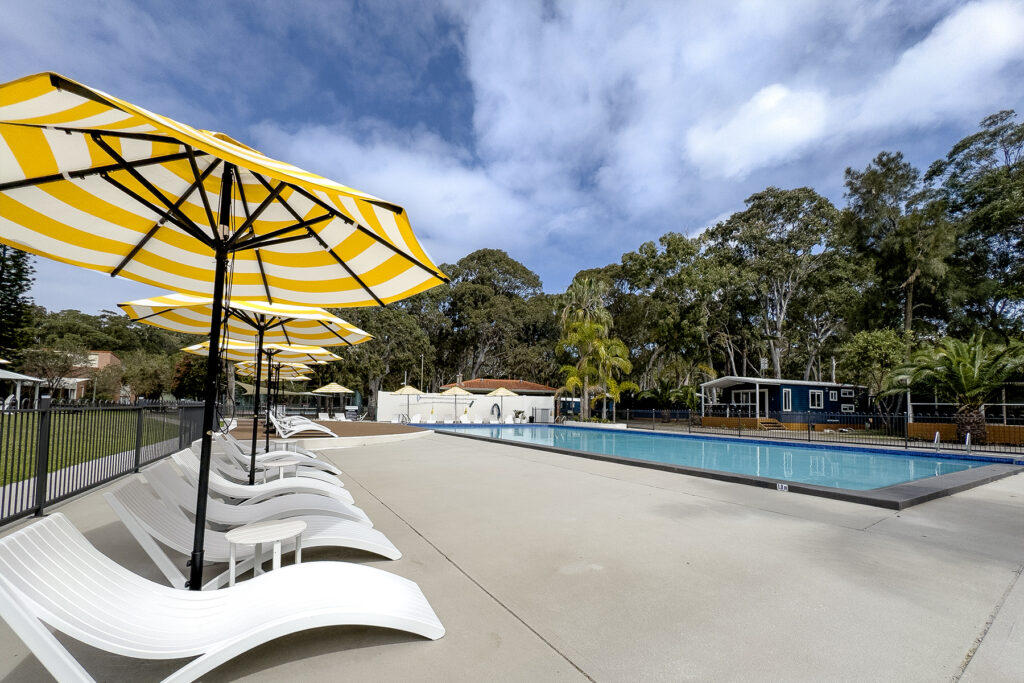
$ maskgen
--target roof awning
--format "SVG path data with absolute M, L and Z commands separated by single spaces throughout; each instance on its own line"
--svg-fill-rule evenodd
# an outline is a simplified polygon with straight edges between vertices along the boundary
M 0 370 L 0 380 L 9 380 L 19 382 L 43 383 L 46 381 L 41 379 L 6 370 Z
M 700 384 L 702 391 L 706 389 L 722 389 L 737 385 L 750 384 L 756 384 L 768 386 L 792 385 L 799 386 L 809 386 L 839 388 L 867 388 L 862 385 L 848 384 L 818 381 L 798 380 L 734 376 L 725 376 Z

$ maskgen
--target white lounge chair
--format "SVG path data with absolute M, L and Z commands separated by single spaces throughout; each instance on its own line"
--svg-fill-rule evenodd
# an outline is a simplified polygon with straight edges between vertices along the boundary
M 314 451 L 304 448 L 293 442 L 275 442 L 272 447 L 271 451 L 287 451 L 290 453 L 299 453 L 309 458 L 316 459 L 319 457 Z M 246 456 L 251 455 L 251 444 L 242 442 L 229 432 L 224 432 L 221 436 L 233 444 Z M 256 450 L 257 454 L 267 452 L 262 444 L 258 444 Z
M 505 424 L 513 424 L 514 420 L 513 416 L 506 416 L 503 420 L 504 425 Z
M 158 584 L 134 574 L 98 551 L 61 513 L 55 513 L 0 539 L 0 615 L 56 680 L 64 682 L 84 683 L 94 681 L 46 626 L 104 652 L 140 659 L 167 660 L 197 657 L 165 679 L 165 683 L 191 681 L 240 654 L 281 636 L 326 626 L 355 625 L 376 626 L 408 631 L 433 640 L 444 636 L 444 629 L 416 583 L 372 567 L 340 562 L 316 562 L 286 566 L 217 592 L 182 591 Z
M 320 412 L 317 419 L 323 421 L 328 421 L 331 419 L 329 413 L 321 412 Z
M 343 487 L 343 482 L 334 474 L 301 466 L 302 462 L 292 465 L 272 466 L 276 462 L 280 462 L 284 459 L 271 459 L 257 465 L 257 480 L 265 483 L 269 469 L 274 471 L 273 476 L 277 478 L 292 478 L 292 473 L 296 477 L 303 479 L 313 479 L 321 481 L 329 485 Z M 211 454 L 211 466 L 215 468 L 225 477 L 242 484 L 249 484 L 249 459 L 244 457 L 244 465 L 226 451 L 214 450 Z M 295 455 L 287 460 L 293 462 L 300 460 L 301 456 Z M 312 463 L 328 464 L 320 461 L 308 460 Z
M 232 527 L 265 520 L 301 517 L 306 515 L 336 517 L 372 527 L 372 523 L 363 510 L 356 506 L 322 496 L 302 493 L 291 493 L 255 503 L 233 505 L 213 497 L 208 497 L 206 518 L 209 523 Z M 194 485 L 185 480 L 170 461 L 162 460 L 142 470 L 141 474 L 157 495 L 166 501 L 172 502 L 190 514 L 195 514 L 196 494 Z
M 315 431 L 324 433 L 337 438 L 337 434 L 325 426 L 304 418 L 303 419 L 289 422 L 284 422 L 270 413 L 270 420 L 280 438 L 286 439 L 297 434 L 308 431 Z
M 459 422 L 463 424 L 470 424 L 470 420 L 467 414 L 463 413 L 463 414 L 459 416 Z
M 412 423 L 419 423 L 421 419 L 421 414 L 415 414 L 410 418 L 409 422 Z
M 481 424 L 485 421 L 483 419 L 478 417 L 479 418 L 473 418 L 472 423 L 475 424 Z
M 329 463 L 318 459 L 314 457 L 310 457 L 301 452 L 284 450 L 274 450 L 263 453 L 257 454 L 256 459 L 257 468 L 263 463 L 283 460 L 299 460 L 297 475 L 307 474 L 311 471 L 322 472 L 336 477 L 341 474 L 341 470 Z M 242 451 L 231 439 L 222 438 L 224 450 L 246 473 L 251 463 L 251 456 Z
M 351 505 L 355 501 L 349 492 L 341 487 L 305 477 L 290 477 L 251 485 L 236 483 L 225 477 L 217 470 L 216 463 L 212 462 L 209 474 L 209 487 L 211 492 L 226 498 L 255 503 L 283 494 L 300 493 L 314 494 L 331 498 Z M 198 481 L 200 461 L 191 450 L 186 449 L 171 455 L 185 477 L 194 483 Z
M 180 568 L 192 552 L 194 523 L 175 503 L 162 500 L 138 478 L 134 476 L 117 488 L 104 494 L 108 503 L 122 522 L 174 587 L 185 588 L 187 578 Z M 307 525 L 301 536 L 302 547 L 349 547 L 367 551 L 392 559 L 400 559 L 401 553 L 381 532 L 365 525 L 329 517 L 306 516 L 301 518 Z M 230 548 L 224 532 L 207 528 L 204 541 L 204 559 L 212 563 L 229 563 Z M 236 546 L 237 572 L 242 573 L 254 565 L 255 549 L 250 546 Z M 203 589 L 223 587 L 230 580 L 227 570 L 207 580 Z M 180 562 L 173 562 L 156 541 L 184 556 Z M 295 549 L 295 539 L 282 542 L 282 553 Z
M 431 414 L 426 417 L 423 421 L 424 424 L 432 424 L 436 423 L 436 419 L 433 414 Z

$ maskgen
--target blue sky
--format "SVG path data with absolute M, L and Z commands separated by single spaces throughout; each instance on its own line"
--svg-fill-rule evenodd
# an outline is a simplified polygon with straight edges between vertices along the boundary
M 743 199 L 766 186 L 811 186 L 841 205 L 843 170 L 864 167 L 880 150 L 900 150 L 923 170 L 993 111 L 1020 108 L 1024 93 L 1024 3 L 1010 1 L 842 2 L 790 0 L 727 2 L 480 1 L 398 2 L 181 2 L 35 0 L 3 3 L 4 22 L 0 23 L 0 82 L 49 69 L 198 127 L 222 131 L 269 154 L 405 206 L 416 231 L 437 262 L 453 262 L 479 247 L 502 248 L 540 275 L 548 292 L 562 291 L 578 270 L 618 261 L 622 253 L 671 230 L 694 234 L 743 207 Z M 76 308 L 91 312 L 154 293 L 153 288 L 39 260 L 33 298 L 49 309 Z

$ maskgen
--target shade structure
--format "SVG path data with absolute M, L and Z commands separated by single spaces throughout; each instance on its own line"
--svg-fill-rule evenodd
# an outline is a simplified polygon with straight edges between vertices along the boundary
M 407 398 L 407 411 L 406 416 L 408 420 L 410 416 L 411 398 L 412 395 L 421 395 L 425 393 L 410 385 L 404 385 L 399 389 L 392 393 L 395 395 L 405 395 Z
M 340 357 L 321 347 L 301 345 L 275 344 L 264 344 L 263 349 L 264 356 L 270 356 L 277 362 L 302 363 L 319 363 L 340 360 Z M 252 342 L 229 339 L 221 345 L 221 358 L 228 360 L 241 362 L 246 361 L 255 361 L 260 348 Z M 181 349 L 190 354 L 206 356 L 210 354 L 210 342 L 206 341 Z
M 280 379 L 287 379 L 289 380 L 301 377 L 306 380 L 310 378 L 306 375 L 312 370 L 308 365 L 300 363 L 280 363 L 278 371 Z M 266 362 L 262 363 L 263 368 L 258 368 L 256 361 L 245 361 L 235 364 L 235 372 L 239 375 L 245 377 L 256 377 L 258 370 L 262 373 L 266 367 Z
M 354 391 L 336 383 L 330 383 L 328 384 L 313 390 L 312 393 L 324 394 L 328 394 L 332 396 L 331 407 L 333 412 L 333 395 L 338 394 L 348 394 L 355 393 Z
M 498 388 L 486 394 L 486 396 L 496 397 L 500 397 L 501 413 L 502 420 L 504 417 L 503 402 L 503 398 L 507 396 L 510 397 L 518 396 L 519 395 L 504 387 L 498 387 Z
M 465 396 L 472 395 L 472 393 L 456 385 L 442 392 L 441 395 L 448 396 L 455 396 L 455 413 L 457 419 L 458 417 L 458 396 Z
M 195 532 L 189 588 L 199 590 L 202 583 L 203 551 L 217 367 L 220 308 L 226 285 L 235 297 L 301 305 L 342 306 L 383 305 L 447 281 L 416 240 L 403 208 L 268 157 L 222 134 L 196 129 L 53 73 L 42 73 L 0 85 L 0 242 L 54 260 L 214 299 L 200 459 Z
M 317 346 L 357 345 L 373 338 L 368 333 L 321 308 L 271 303 L 264 300 L 244 300 L 233 297 L 222 304 L 227 337 L 235 340 L 257 342 L 262 330 L 263 343 L 294 344 Z M 177 332 L 202 335 L 209 334 L 213 303 L 212 298 L 176 293 L 169 294 L 118 304 L 132 320 Z
M 372 339 L 369 334 L 320 308 L 271 303 L 266 301 L 250 301 L 231 298 L 222 305 L 225 333 L 229 338 L 254 343 L 259 350 L 267 343 L 318 345 L 355 345 Z M 169 293 L 160 296 L 119 304 L 129 317 L 136 321 L 178 332 L 193 334 L 205 334 L 209 329 L 213 313 L 213 300 L 208 297 L 199 297 L 178 293 Z M 255 483 L 256 457 L 260 403 L 260 386 L 263 379 L 260 365 L 256 366 L 251 439 L 250 485 Z
M 9 364 L 10 362 L 10 361 L 0 358 L 0 364 Z

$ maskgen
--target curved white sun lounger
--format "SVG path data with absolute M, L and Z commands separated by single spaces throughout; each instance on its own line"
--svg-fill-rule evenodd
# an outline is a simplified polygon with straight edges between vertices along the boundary
M 209 473 L 209 488 L 211 492 L 226 498 L 255 503 L 280 495 L 295 493 L 314 494 L 331 498 L 349 504 L 355 502 L 350 493 L 339 485 L 332 485 L 318 480 L 305 477 L 289 477 L 251 485 L 238 483 L 231 481 L 219 473 L 216 468 L 216 463 L 211 462 L 211 469 Z M 188 448 L 171 455 L 185 477 L 194 483 L 198 481 L 200 463 L 198 457 Z
M 407 631 L 433 640 L 444 636 L 444 628 L 415 582 L 371 567 L 341 562 L 316 562 L 287 566 L 219 591 L 181 591 L 149 581 L 125 569 L 98 551 L 61 513 L 55 513 L 0 539 L 0 615 L 58 681 L 80 683 L 94 681 L 45 625 L 94 648 L 126 657 L 157 660 L 198 657 L 165 679 L 165 683 L 191 681 L 236 656 L 272 639 L 313 628 L 343 625 L 377 626 Z
M 274 450 L 256 454 L 256 465 L 269 461 L 285 459 L 296 459 L 300 461 L 300 472 L 306 469 L 318 470 L 336 476 L 341 474 L 341 470 L 332 464 L 319 459 L 315 456 L 310 456 L 300 451 L 280 450 Z M 242 467 L 247 469 L 250 464 L 251 455 L 239 447 L 236 442 L 221 435 L 225 452 Z
M 192 553 L 194 523 L 175 503 L 162 500 L 138 478 L 132 476 L 126 483 L 103 495 L 122 522 L 175 588 L 184 588 L 187 578 L 180 568 Z M 392 559 L 400 559 L 401 553 L 381 532 L 365 525 L 329 517 L 308 516 L 300 518 L 308 524 L 302 534 L 302 547 L 345 547 L 363 550 Z M 224 532 L 207 528 L 205 533 L 204 554 L 206 561 L 216 563 L 228 563 L 230 548 Z M 252 567 L 255 554 L 253 546 L 236 546 L 236 558 L 240 562 L 237 571 L 241 573 Z M 227 584 L 230 577 L 226 571 L 207 581 L 203 589 L 217 588 Z M 178 564 L 172 561 L 154 540 L 185 556 Z M 296 540 L 290 539 L 282 543 L 282 552 L 294 550 Z
M 316 460 L 319 456 L 313 451 L 303 448 L 294 442 L 288 443 L 274 443 L 271 451 L 286 451 L 290 453 L 297 453 Z M 241 452 L 247 456 L 251 454 L 251 444 L 244 443 L 235 437 L 229 432 L 221 432 L 220 434 L 226 439 L 235 445 Z M 258 455 L 267 451 L 262 445 L 257 445 L 256 451 Z
M 214 449 L 211 453 L 211 467 L 219 472 L 224 477 L 235 482 L 248 485 L 249 480 L 248 467 L 240 465 L 225 452 Z M 344 488 L 344 483 L 335 475 L 325 472 L 305 468 L 296 470 L 296 466 L 286 466 L 285 470 L 291 469 L 296 476 L 292 477 L 290 473 L 285 479 L 299 478 L 301 480 L 316 480 L 321 481 L 329 485 Z M 273 461 L 268 461 L 261 465 L 257 465 L 258 480 L 262 480 L 265 470 L 269 468 Z M 299 459 L 299 455 L 290 459 L 294 461 Z M 275 477 L 281 479 L 279 474 Z
M 315 431 L 324 433 L 333 437 L 337 437 L 337 434 L 325 426 L 304 418 L 289 422 L 284 421 L 277 417 L 272 412 L 268 414 L 273 425 L 279 437 L 286 439 L 297 434 L 308 431 Z
M 295 493 L 274 497 L 257 503 L 233 505 L 212 497 L 207 498 L 207 521 L 212 524 L 219 524 L 232 527 L 265 520 L 301 517 L 309 515 L 342 519 L 373 527 L 372 523 L 363 510 L 356 506 L 322 496 L 302 493 Z M 196 504 L 196 493 L 194 485 L 187 482 L 175 469 L 174 465 L 166 460 L 162 460 L 141 471 L 146 481 L 163 500 L 174 503 L 187 512 L 194 515 Z

